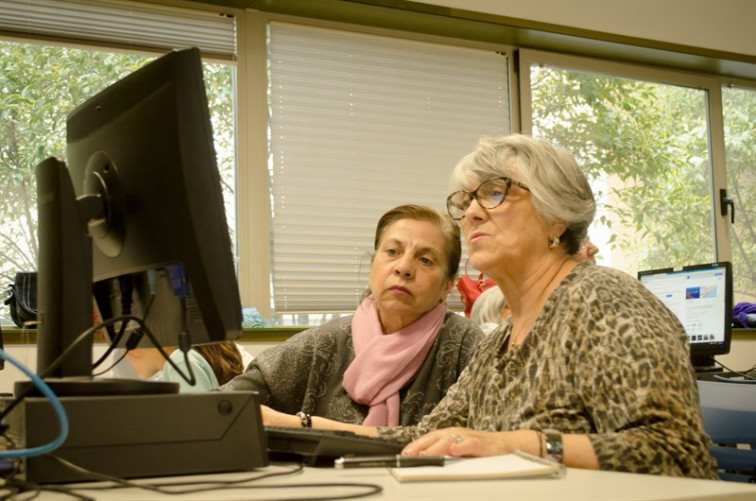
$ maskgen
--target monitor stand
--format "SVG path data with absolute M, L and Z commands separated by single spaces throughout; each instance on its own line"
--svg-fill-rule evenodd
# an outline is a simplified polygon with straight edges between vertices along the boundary
M 723 371 L 722 367 L 716 364 L 714 356 L 706 355 L 701 356 L 694 356 L 691 358 L 692 364 L 697 375 L 701 374 L 719 372 Z

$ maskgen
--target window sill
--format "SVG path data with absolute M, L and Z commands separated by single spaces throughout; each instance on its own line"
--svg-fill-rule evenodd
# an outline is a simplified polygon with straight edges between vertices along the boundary
M 280 342 L 284 341 L 293 335 L 309 328 L 305 326 L 288 326 L 290 327 L 250 328 L 245 328 L 237 342 Z M 15 327 L 2 326 L 2 333 L 3 343 L 6 345 L 33 345 L 37 344 L 37 334 L 36 329 L 23 329 Z
M 242 336 L 236 341 L 241 342 L 280 342 L 284 341 L 293 335 L 309 328 L 305 326 L 289 326 L 287 327 L 273 327 L 267 328 L 263 327 L 243 329 Z M 33 345 L 37 343 L 37 334 L 35 329 L 20 329 L 15 327 L 7 327 L 3 326 L 2 331 L 3 341 L 5 345 Z M 756 328 L 734 328 L 732 332 L 732 340 L 747 340 L 756 341 Z

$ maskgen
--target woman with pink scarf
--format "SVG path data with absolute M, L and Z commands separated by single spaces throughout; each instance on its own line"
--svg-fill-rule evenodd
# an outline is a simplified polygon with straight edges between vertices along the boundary
M 470 320 L 448 311 L 445 299 L 454 286 L 461 253 L 460 232 L 451 219 L 423 206 L 403 205 L 389 211 L 381 217 L 376 230 L 369 288 L 354 315 L 333 320 L 321 326 L 309 329 L 258 355 L 245 372 L 222 387 L 222 391 L 253 390 L 261 394 L 266 425 L 312 426 L 314 421 L 334 421 L 375 426 L 414 425 L 439 402 L 467 364 L 483 333 Z

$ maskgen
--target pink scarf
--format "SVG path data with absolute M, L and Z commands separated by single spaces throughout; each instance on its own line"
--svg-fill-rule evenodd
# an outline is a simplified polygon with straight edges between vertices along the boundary
M 441 303 L 425 314 L 412 324 L 394 333 L 383 334 L 374 299 L 370 296 L 362 302 L 352 319 L 352 338 L 356 357 L 344 373 L 343 386 L 352 399 L 363 404 L 370 405 L 370 409 L 363 424 L 374 426 L 395 426 L 399 425 L 400 390 L 415 374 L 424 361 L 434 341 L 446 314 L 447 308 L 446 303 Z

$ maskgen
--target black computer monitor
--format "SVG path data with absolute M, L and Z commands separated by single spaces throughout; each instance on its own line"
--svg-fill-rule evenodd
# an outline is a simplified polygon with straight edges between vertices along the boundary
M 732 267 L 728 261 L 688 266 L 677 270 L 670 268 L 655 270 L 646 270 L 638 272 L 638 279 L 677 316 L 685 330 L 689 341 L 692 363 L 697 372 L 722 370 L 715 365 L 714 356 L 729 353 L 731 344 L 732 316 Z
M 141 318 L 163 346 L 181 346 L 179 335 L 188 332 L 192 344 L 234 339 L 241 334 L 241 305 L 216 158 L 198 48 L 168 53 L 112 85 L 74 110 L 67 118 L 68 165 L 52 157 L 38 166 L 39 248 L 39 288 L 38 373 L 43 374 L 99 316 L 102 321 L 126 312 Z M 109 387 L 103 380 L 92 378 L 92 338 L 79 344 L 49 376 L 63 379 L 66 385 L 76 379 L 95 384 L 80 390 L 68 388 L 62 393 L 151 392 L 137 385 Z M 168 391 L 177 391 L 178 385 L 171 383 Z

